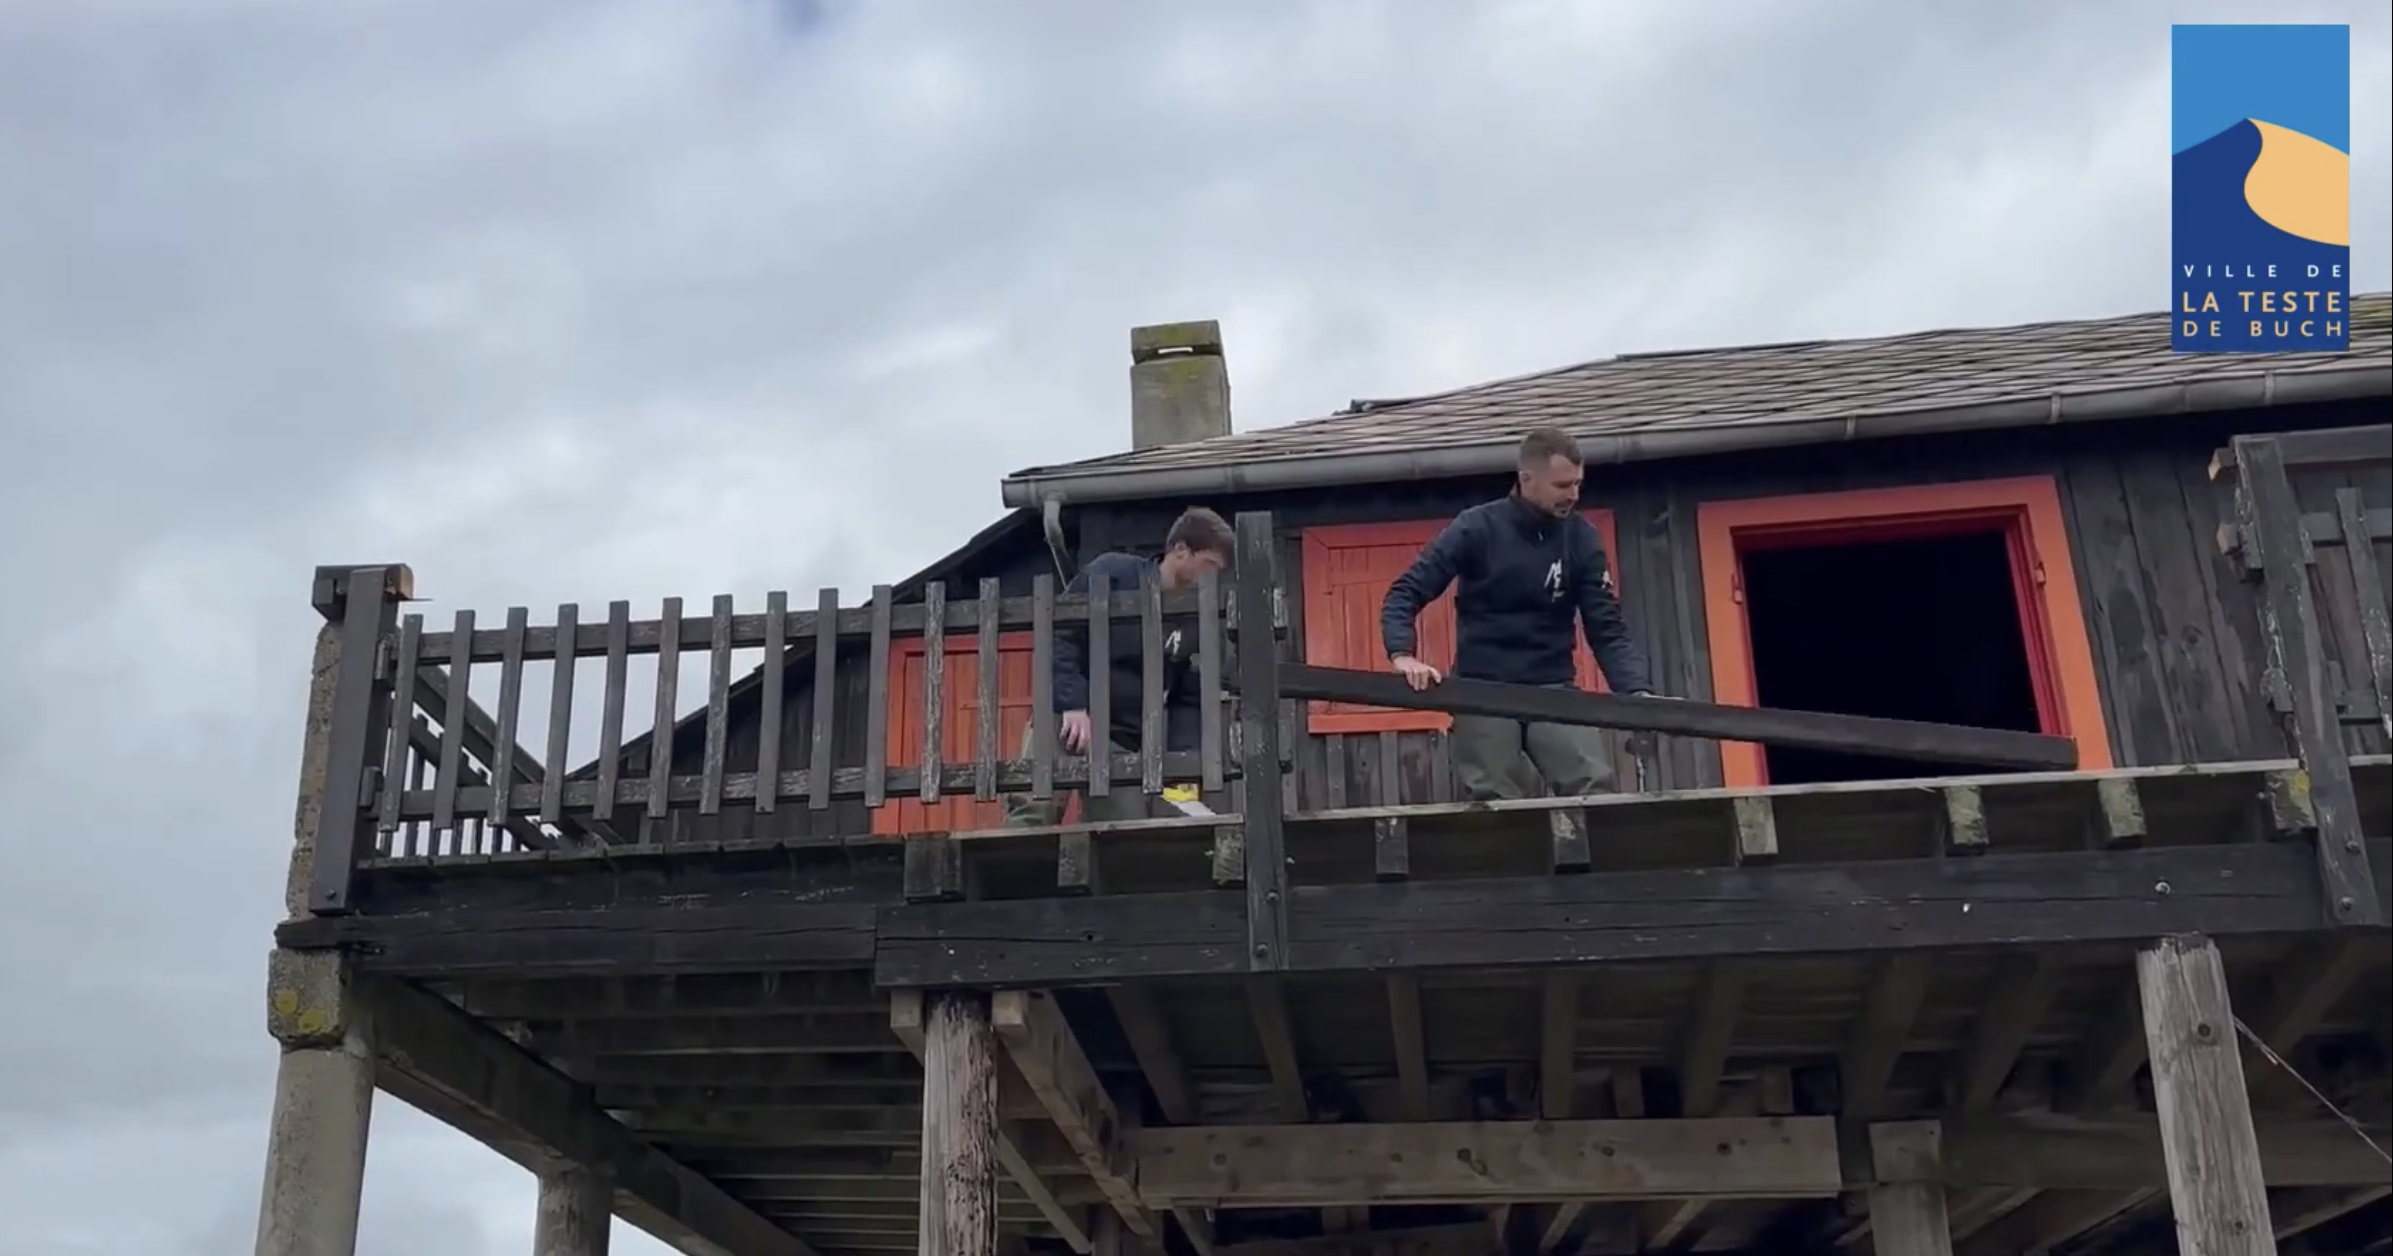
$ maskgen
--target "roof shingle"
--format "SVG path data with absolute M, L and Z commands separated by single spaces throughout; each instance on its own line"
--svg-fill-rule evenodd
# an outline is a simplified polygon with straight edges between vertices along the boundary
M 1626 355 L 1418 397 L 1358 402 L 1333 415 L 1271 428 L 1017 472 L 1008 482 L 1131 474 L 1173 469 L 1483 446 L 1510 442 L 1532 427 L 1557 426 L 1583 437 L 1669 433 L 1931 412 L 2064 395 L 2393 365 L 2393 293 L 2354 296 L 2347 353 L 2181 354 L 2170 351 L 2169 313 L 1918 333 L 1876 338 Z

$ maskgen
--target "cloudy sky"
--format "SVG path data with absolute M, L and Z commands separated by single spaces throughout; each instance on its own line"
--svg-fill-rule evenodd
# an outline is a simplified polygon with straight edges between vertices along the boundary
M 411 562 L 429 611 L 799 589 L 898 579 L 996 516 L 998 471 L 1112 451 L 1126 443 L 1126 328 L 1199 316 L 1223 320 L 1242 427 L 1609 353 L 2143 311 L 2167 304 L 2167 22 L 2249 16 L 2355 22 L 2355 286 L 2388 288 L 2388 18 L 2382 1 L 2292 3 L 1498 0 L 1115 5 L 1094 0 L 0 0 L 0 837 L 0 1256 L 232 1256 L 249 1250 L 272 1065 L 260 984 L 289 835 L 314 562 Z M 378 1112 L 362 1248 L 370 1256 L 528 1251 L 530 1179 L 446 1129 L 389 1101 Z M 620 1252 L 663 1250 L 627 1230 Z

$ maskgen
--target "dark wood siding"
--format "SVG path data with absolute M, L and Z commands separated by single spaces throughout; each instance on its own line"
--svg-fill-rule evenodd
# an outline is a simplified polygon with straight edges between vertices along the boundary
M 2210 455 L 2234 434 L 2382 421 L 2375 408 L 2353 405 L 2175 417 L 2162 420 L 1931 437 L 1590 469 L 1585 504 L 1613 511 L 1624 609 L 1667 692 L 1709 699 L 1712 680 L 1695 525 L 1700 502 L 2027 475 L 2052 475 L 2059 485 L 2115 760 L 2125 766 L 2282 757 L 2289 751 L 2259 691 L 2262 666 L 2254 597 L 2215 542 L 2232 498 L 2206 476 Z M 1299 736 L 1291 801 L 1304 808 L 1451 800 L 1453 786 L 1442 732 Z M 1501 479 L 1409 483 L 1204 501 L 1222 512 L 1272 509 L 1282 525 L 1281 564 L 1292 589 L 1303 580 L 1301 529 L 1321 525 L 1443 518 L 1505 491 Z M 1185 500 L 1089 505 L 1070 520 L 1081 558 L 1111 549 L 1151 555 Z M 784 807 L 763 831 L 746 808 L 730 808 L 694 838 L 798 838 L 870 827 L 861 804 L 841 804 L 823 818 L 803 807 Z M 967 597 L 982 576 L 998 576 L 1009 594 L 1025 593 L 1049 561 L 1033 530 L 946 573 L 951 597 Z M 1648 770 L 1648 788 L 1698 788 L 1721 784 L 1720 758 L 1711 742 L 1662 737 Z M 843 767 L 863 764 L 864 659 L 859 651 L 840 660 L 835 759 Z M 2335 487 L 2357 485 L 2372 508 L 2393 504 L 2393 484 L 2383 466 L 2358 473 L 2305 473 L 2296 482 L 2307 511 L 2333 511 Z M 2320 602 L 2330 656 L 2360 690 L 2357 605 L 2329 596 Z M 792 666 L 783 735 L 785 762 L 802 762 L 812 742 L 811 666 Z M 754 709 L 735 713 L 729 752 L 731 770 L 754 765 Z M 1623 787 L 1633 787 L 1638 767 L 1623 738 L 1614 740 Z M 2349 734 L 2354 751 L 2383 752 L 2382 735 L 2360 728 Z M 699 747 L 686 739 L 675 756 L 694 771 Z M 2321 586 L 2348 590 L 2348 577 L 2336 566 Z M 1301 643 L 1303 598 L 1288 599 Z M 2379 545 L 2379 564 L 2393 570 L 2393 552 Z
M 2234 434 L 2382 422 L 2381 408 L 2354 404 L 2172 417 L 2160 420 L 1931 437 L 1590 469 L 1585 504 L 1614 512 L 1624 610 L 1652 657 L 1658 682 L 1673 693 L 1709 699 L 1711 674 L 1695 527 L 1700 502 L 2024 475 L 2052 475 L 2060 487 L 2116 762 L 2138 765 L 2280 757 L 2289 750 L 2258 692 L 2262 665 L 2253 595 L 2217 548 L 2216 535 L 2231 498 L 2206 476 L 2210 455 Z M 1452 782 L 1438 734 L 1408 733 L 1302 739 L 1296 788 L 1304 806 L 1448 800 Z M 1505 491 L 1494 477 L 1221 499 L 1203 503 L 1225 511 L 1272 509 L 1289 535 L 1281 556 L 1291 584 L 1302 579 L 1297 533 L 1308 526 L 1446 517 Z M 1710 787 L 1721 781 L 1718 754 L 1709 742 L 1662 738 L 1650 783 L 1655 788 Z M 1080 527 L 1117 539 L 1159 538 L 1184 501 L 1087 507 Z M 2316 475 L 2297 483 L 2308 511 L 2332 510 L 2334 486 L 2357 483 L 2373 508 L 2393 498 L 2382 470 L 2350 476 Z M 2356 606 L 2322 604 L 2331 652 L 2350 677 L 2359 677 Z M 2355 729 L 2354 750 L 2382 751 L 2382 736 Z

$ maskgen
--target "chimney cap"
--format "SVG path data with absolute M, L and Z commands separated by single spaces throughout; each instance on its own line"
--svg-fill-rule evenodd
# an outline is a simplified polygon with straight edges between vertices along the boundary
M 1219 321 L 1208 319 L 1132 327 L 1131 332 L 1131 356 L 1134 363 L 1149 361 L 1160 357 L 1185 354 L 1223 356 L 1223 344 Z

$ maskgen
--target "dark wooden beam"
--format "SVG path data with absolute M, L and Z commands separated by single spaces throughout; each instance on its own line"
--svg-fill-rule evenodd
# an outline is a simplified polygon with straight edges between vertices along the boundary
M 2322 921 L 2346 927 L 2383 927 L 2388 918 L 2381 898 L 2368 892 L 2375 880 L 2362 828 L 2350 757 L 2343 744 L 2325 646 L 2311 590 L 2310 565 L 2300 530 L 2299 507 L 2286 473 L 2289 455 L 2284 438 L 2237 437 L 2232 445 L 2239 469 L 2236 493 L 2239 518 L 2261 554 L 2259 610 L 2266 658 L 2292 702 L 2286 720 L 2309 783 L 2309 803 L 2317 824 L 2312 847 L 2326 891 L 2322 896 Z
M 1291 664 L 1279 669 L 1279 691 L 1285 697 L 1638 731 L 1875 755 L 1912 761 L 1966 763 L 2021 769 L 2076 769 L 2079 760 L 2074 741 L 2056 736 L 1826 713 L 1789 711 L 1659 698 L 1640 698 L 1454 678 L 1417 692 L 1394 674 Z
M 1290 963 L 1298 971 L 1529 967 L 1604 962 L 2136 941 L 2185 931 L 2225 936 L 2303 932 L 2324 919 L 2315 858 L 2294 844 L 2247 844 L 1815 865 L 1794 865 L 1296 888 L 1289 896 Z M 912 905 L 886 909 L 881 917 L 875 977 L 889 986 L 1096 984 L 1139 977 L 1214 975 L 1245 971 L 1243 895 L 1197 892 L 1077 900 L 1055 899 Z
M 621 1214 L 640 1228 L 681 1250 L 724 1250 L 768 1256 L 818 1256 L 805 1242 L 635 1135 L 597 1108 L 586 1088 L 548 1068 L 521 1048 L 434 996 L 397 983 L 377 982 L 371 990 L 378 1054 L 377 1083 L 385 1090 L 530 1169 L 542 1171 L 564 1164 L 604 1167 L 611 1173 Z
M 2274 434 L 2270 438 L 2280 447 L 2282 464 L 2289 469 L 2377 463 L 2388 461 L 2388 447 L 2393 445 L 2393 426 L 2377 425 L 2358 427 L 2322 429 Z M 2212 480 L 2231 478 L 2237 471 L 2235 453 L 2231 448 L 2214 451 L 2209 468 Z
M 1118 1110 L 1052 996 L 1042 992 L 1000 991 L 991 998 L 990 1023 L 1015 1067 L 1079 1159 L 1080 1166 L 1106 1196 L 1128 1229 L 1149 1241 L 1161 1237 L 1156 1220 L 1139 1202 L 1134 1183 L 1124 1171 L 1117 1144 L 1122 1130 L 1136 1123 Z
M 328 917 L 288 922 L 277 928 L 277 942 L 292 949 L 351 948 L 360 971 L 412 977 L 634 975 L 869 967 L 873 963 L 876 916 L 872 906 L 783 901 L 713 907 L 646 904 L 558 911 L 453 909 L 390 917 Z

